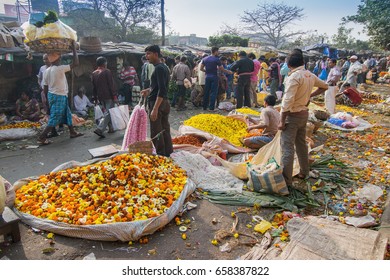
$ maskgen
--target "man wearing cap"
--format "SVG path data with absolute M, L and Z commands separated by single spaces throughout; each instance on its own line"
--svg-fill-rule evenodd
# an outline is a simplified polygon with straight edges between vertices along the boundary
M 356 88 L 357 86 L 357 78 L 358 74 L 362 72 L 362 66 L 360 62 L 358 61 L 358 57 L 355 55 L 354 55 L 350 57 L 350 64 L 351 62 L 349 69 L 347 73 L 346 79 L 340 90 L 341 93 L 344 89 L 346 83 L 350 84 L 350 86 Z
M 72 46 L 73 56 L 73 63 L 69 65 L 61 65 L 61 53 L 48 53 L 48 59 L 51 65 L 51 66 L 46 69 L 43 76 L 44 91 L 48 101 L 50 110 L 50 115 L 48 123 L 45 129 L 39 137 L 37 142 L 42 145 L 46 145 L 51 143 L 47 138 L 48 133 L 52 131 L 53 127 L 59 124 L 65 124 L 68 126 L 70 133 L 70 138 L 80 137 L 84 134 L 76 132 L 72 124 L 72 116 L 71 111 L 68 105 L 68 85 L 65 73 L 76 67 L 79 63 L 75 42 L 74 41 Z
M 148 98 L 148 107 L 150 123 L 150 132 L 151 138 L 157 137 L 153 141 L 157 154 L 160 155 L 169 157 L 173 150 L 172 139 L 171 139 L 169 118 L 170 106 L 168 99 L 168 86 L 170 78 L 170 73 L 168 68 L 163 62 L 162 64 L 160 58 L 161 56 L 160 47 L 156 45 L 152 45 L 145 48 L 146 57 L 154 66 L 154 70 L 151 79 L 150 87 L 141 91 L 141 95 Z

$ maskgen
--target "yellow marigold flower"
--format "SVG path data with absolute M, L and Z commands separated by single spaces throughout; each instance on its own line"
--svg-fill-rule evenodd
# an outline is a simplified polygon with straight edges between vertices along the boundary
M 215 239 L 214 239 L 210 242 L 215 246 L 219 245 L 218 244 L 218 241 Z
M 52 239 L 54 236 L 54 234 L 52 233 L 48 233 L 47 236 L 48 239 Z
M 237 146 L 242 146 L 240 139 L 246 135 L 246 131 L 247 125 L 245 122 L 229 117 L 224 116 L 216 114 L 200 114 L 192 117 L 184 121 L 184 125 L 191 126 L 198 129 L 209 133 L 224 139 Z
M 238 112 L 244 114 L 250 115 L 254 115 L 259 116 L 260 114 L 260 112 L 254 110 L 249 108 L 240 108 L 235 110 Z

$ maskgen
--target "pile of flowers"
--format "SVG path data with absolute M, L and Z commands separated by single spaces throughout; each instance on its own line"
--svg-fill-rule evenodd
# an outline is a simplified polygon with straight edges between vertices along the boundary
M 0 130 L 10 129 L 21 128 L 37 128 L 41 127 L 41 124 L 37 122 L 33 122 L 21 121 L 23 122 L 18 122 L 6 125 L 4 125 L 0 126 Z
M 260 114 L 261 113 L 257 111 L 249 108 L 240 108 L 235 110 L 237 111 L 235 112 L 243 113 L 241 114 L 254 115 L 259 116 Z
M 205 141 L 206 140 L 202 138 L 194 135 L 182 135 L 184 136 L 179 136 L 172 139 L 172 143 L 175 144 L 187 144 L 199 147 L 202 147 L 202 145 Z
M 234 145 L 238 146 L 242 146 L 240 139 L 244 137 L 247 133 L 246 129 L 247 125 L 245 122 L 232 118 L 216 114 L 200 114 L 195 116 L 194 116 L 184 122 L 184 125 L 190 126 L 209 133 L 219 137 L 227 140 Z
M 354 117 L 355 116 L 370 116 L 371 114 L 369 112 L 361 110 L 357 108 L 353 108 L 349 106 L 341 105 L 336 105 L 336 111 L 340 111 L 343 112 L 352 113 Z
M 123 154 L 115 156 L 109 160 L 90 165 L 77 167 L 43 175 L 23 186 L 16 191 L 15 206 L 20 211 L 41 218 L 77 225 L 85 225 L 144 220 L 158 216 L 166 211 L 180 195 L 187 181 L 185 171 L 176 165 L 171 159 L 160 156 L 152 156 L 139 153 L 135 154 Z

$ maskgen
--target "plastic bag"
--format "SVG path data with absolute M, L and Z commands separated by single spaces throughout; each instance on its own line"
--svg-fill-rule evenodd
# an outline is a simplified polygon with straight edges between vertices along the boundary
M 6 193 L 4 183 L 2 178 L 0 175 L 0 216 L 3 212 L 5 207 Z
M 94 108 L 94 112 L 95 120 L 101 120 L 99 119 L 103 118 L 104 114 L 103 114 L 102 110 L 99 105 L 96 105 Z
M 317 77 L 320 79 L 325 81 L 327 78 L 328 74 L 325 68 L 323 69 L 322 70 L 319 76 Z
M 6 180 L 1 176 L 0 177 L 0 216 L 3 212 L 6 205 L 7 206 L 10 208 L 12 208 L 14 204 L 15 198 L 16 197 L 14 189 L 12 185 Z
M 371 184 L 367 183 L 369 184 L 364 185 L 364 187 L 358 191 L 357 196 L 360 198 L 366 198 L 372 202 L 374 202 L 378 199 L 383 195 L 383 190 L 378 186 Z
M 330 114 L 334 114 L 336 105 L 335 97 L 338 89 L 336 86 L 329 86 L 328 90 L 325 91 L 324 102 L 325 100 L 325 106 L 327 110 Z
M 109 111 L 111 118 L 112 125 L 114 130 L 121 130 L 126 129 L 127 125 L 127 124 L 129 121 L 129 114 L 128 105 L 123 105 L 109 109 Z
M 35 37 L 27 37 L 28 40 L 33 41 L 33 40 L 49 38 L 66 38 L 71 39 L 75 41 L 77 41 L 77 36 L 76 31 L 75 31 L 70 27 L 59 20 L 55 22 L 47 24 L 39 28 L 36 28 Z M 25 34 L 27 35 L 27 31 Z
M 283 176 L 283 169 L 279 166 L 273 157 L 267 164 L 263 165 L 253 165 L 249 163 L 247 165 L 248 179 L 249 177 L 248 185 L 253 188 L 257 192 L 263 192 L 272 194 L 287 195 L 289 194 L 286 183 Z

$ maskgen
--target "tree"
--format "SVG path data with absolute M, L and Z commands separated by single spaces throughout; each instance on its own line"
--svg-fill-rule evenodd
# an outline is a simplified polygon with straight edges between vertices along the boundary
M 383 49 L 385 49 L 387 45 L 390 41 L 390 30 L 389 26 L 390 20 L 390 0 L 361 0 L 362 3 L 358 6 L 358 10 L 356 15 L 349 16 L 343 19 L 344 21 L 349 22 L 347 21 L 363 24 L 367 33 L 367 34 L 374 45 Z
M 208 45 L 211 46 L 221 47 L 224 46 L 236 46 L 247 47 L 249 39 L 242 38 L 238 36 L 233 35 L 229 35 L 225 34 L 226 35 L 218 36 L 210 36 Z
M 332 42 L 335 47 L 342 49 L 352 49 L 355 40 L 352 36 L 351 33 L 353 29 L 354 28 L 347 28 L 345 24 L 341 23 L 339 26 L 336 34 L 332 36 Z
M 262 4 L 258 4 L 256 9 L 252 11 L 245 11 L 240 20 L 246 25 L 246 29 L 261 33 L 267 37 L 270 45 L 276 48 L 280 47 L 287 39 L 303 33 L 299 31 L 295 32 L 289 31 L 288 26 L 297 20 L 300 20 L 303 16 L 303 9 L 296 6 L 289 6 L 283 3 L 271 3 L 273 4 L 264 3 Z
M 158 14 L 159 8 L 159 0 L 92 0 L 96 2 L 100 2 L 103 9 L 108 12 L 111 17 L 114 18 L 121 28 L 120 37 L 123 40 L 125 40 L 128 33 L 134 33 L 139 26 L 147 26 L 154 27 L 160 22 L 160 18 Z

